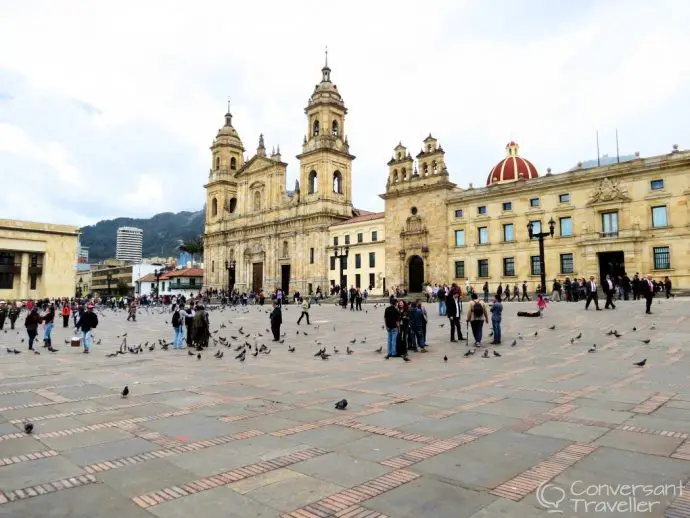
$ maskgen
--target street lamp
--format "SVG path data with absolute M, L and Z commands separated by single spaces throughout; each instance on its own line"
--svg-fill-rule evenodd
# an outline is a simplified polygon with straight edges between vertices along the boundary
M 527 226 L 530 240 L 535 238 L 539 239 L 540 274 L 541 272 L 541 293 L 546 294 L 546 277 L 545 266 L 544 243 L 544 237 L 553 237 L 555 228 L 555 222 L 552 217 L 548 222 L 549 228 L 549 232 L 545 232 L 533 233 L 533 225 L 530 221 Z
M 154 274 L 156 281 L 156 296 L 159 296 L 159 280 L 162 275 L 163 271 L 158 269 L 156 269 L 154 270 Z
M 108 296 L 112 295 L 111 294 L 111 288 L 112 276 L 113 278 L 112 272 L 108 271 L 106 273 L 107 286 L 108 292 Z
M 340 265 L 339 266 L 340 279 L 339 282 L 341 289 L 346 289 L 346 286 L 344 284 L 344 278 L 343 274 L 344 264 L 345 262 L 346 264 L 349 253 L 349 246 L 345 245 L 340 247 L 336 246 L 334 248 L 334 257 L 339 258 Z
M 234 287 L 235 281 L 235 274 L 236 262 L 234 259 L 229 261 L 225 260 L 225 268 L 228 273 L 228 296 L 232 301 L 232 295 Z

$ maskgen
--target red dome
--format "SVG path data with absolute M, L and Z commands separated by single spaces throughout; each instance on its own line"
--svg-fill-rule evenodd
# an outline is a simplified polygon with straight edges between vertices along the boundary
M 511 182 L 523 179 L 537 178 L 538 174 L 536 169 L 532 163 L 525 159 L 519 157 L 519 147 L 517 143 L 511 141 L 506 145 L 507 157 L 500 161 L 497 165 L 493 167 L 487 179 L 487 186 L 498 184 Z

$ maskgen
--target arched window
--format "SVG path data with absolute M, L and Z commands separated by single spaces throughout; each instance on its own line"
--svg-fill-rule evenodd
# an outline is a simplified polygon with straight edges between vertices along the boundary
M 230 162 L 230 169 L 232 170 L 236 170 L 236 159 L 235 157 L 231 157 Z
M 342 176 L 340 172 L 336 170 L 333 174 L 333 192 L 335 193 L 342 194 Z
M 218 170 L 220 169 L 220 157 L 216 157 L 215 160 L 215 169 Z
M 401 152 L 398 152 L 397 154 L 397 158 L 399 161 L 402 157 Z
M 403 169 L 401 175 L 401 180 L 404 181 L 407 179 L 407 175 L 405 169 Z
M 211 213 L 212 217 L 213 217 L 217 216 L 218 204 L 217 199 L 215 198 L 212 199 L 211 208 Z
M 316 172 L 312 170 L 309 174 L 308 179 L 308 194 L 313 194 L 317 192 L 318 188 L 318 181 L 317 174 Z
M 283 241 L 282 250 L 282 257 L 288 257 L 289 253 L 289 245 L 288 241 Z
M 332 135 L 335 137 L 337 137 L 339 133 L 339 127 L 337 119 L 332 122 Z
M 234 213 L 236 209 L 237 205 L 237 198 L 234 197 L 229 200 L 229 211 L 230 213 Z
M 406 176 L 406 170 L 403 166 L 402 170 L 402 174 L 405 178 Z
M 216 261 L 212 261 L 211 266 L 211 270 L 212 274 L 214 272 L 215 262 Z
M 318 120 L 315 120 L 313 124 L 313 136 L 318 136 L 319 134 L 320 125 Z
M 432 170 L 434 175 L 437 174 L 437 162 L 434 160 L 432 163 Z
M 428 152 L 431 152 L 432 150 L 432 146 L 430 143 L 428 146 Z
M 399 179 L 398 172 L 399 171 L 395 170 L 393 172 L 392 178 L 394 183 L 397 183 Z
M 427 176 L 428 174 L 428 165 L 429 164 L 425 163 L 423 165 L 423 176 Z
M 256 211 L 257 212 L 261 210 L 261 192 L 257 190 L 257 191 L 254 192 L 253 199 L 253 205 L 254 211 Z

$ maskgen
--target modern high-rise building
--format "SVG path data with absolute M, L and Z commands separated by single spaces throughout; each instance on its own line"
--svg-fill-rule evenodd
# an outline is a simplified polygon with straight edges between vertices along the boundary
M 132 262 L 141 262 L 142 257 L 143 239 L 143 230 L 135 227 L 120 227 L 117 231 L 116 256 L 117 260 Z

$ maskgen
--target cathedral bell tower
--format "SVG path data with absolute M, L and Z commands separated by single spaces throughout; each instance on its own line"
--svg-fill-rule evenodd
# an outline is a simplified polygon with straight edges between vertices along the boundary
M 326 60 L 322 72 L 322 80 L 315 88 L 305 109 L 308 127 L 303 143 L 302 153 L 297 156 L 300 161 L 300 180 L 301 190 L 300 203 L 308 203 L 320 201 L 328 202 L 332 209 L 350 218 L 352 211 L 352 181 L 351 177 L 352 163 L 355 157 L 349 153 L 349 145 L 345 131 L 345 117 L 347 110 L 336 85 L 331 82 L 331 70 L 328 65 L 326 52 Z

